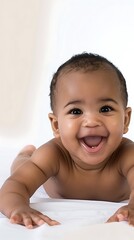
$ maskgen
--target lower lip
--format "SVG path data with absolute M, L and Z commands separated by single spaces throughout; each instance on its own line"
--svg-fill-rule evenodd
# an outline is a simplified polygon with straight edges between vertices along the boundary
M 100 151 L 101 150 L 103 145 L 104 145 L 105 139 L 106 138 L 103 138 L 99 145 L 95 147 L 91 147 L 87 146 L 84 142 L 81 141 L 81 144 L 88 153 L 96 153 Z

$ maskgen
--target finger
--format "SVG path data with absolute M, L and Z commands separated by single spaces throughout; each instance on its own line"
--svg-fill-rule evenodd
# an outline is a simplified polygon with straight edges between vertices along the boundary
M 109 218 L 106 222 L 108 223 L 113 222 L 119 222 L 119 220 L 117 216 L 117 215 L 114 214 L 114 215 Z
M 34 224 L 32 218 L 29 216 L 23 216 L 23 225 L 27 227 L 28 229 L 32 229 L 34 226 Z
M 41 215 L 43 216 L 43 220 L 49 225 L 52 226 L 61 224 L 57 221 L 52 219 L 45 215 Z
M 114 222 L 127 221 L 128 219 L 128 211 L 124 210 L 122 211 L 118 211 L 112 216 L 106 221 L 108 222 Z
M 10 222 L 12 223 L 19 224 L 23 224 L 23 219 L 21 215 L 17 214 L 13 215 L 10 217 Z
M 20 224 L 26 226 L 26 227 L 31 229 L 32 228 L 35 226 L 39 226 L 45 223 L 46 223 L 51 226 L 57 225 L 61 224 L 57 221 L 52 219 L 45 215 L 38 213 L 33 213 L 33 212 L 29 214 L 24 213 L 22 214 L 17 214 L 13 215 L 10 217 L 10 221 L 11 223 Z
M 118 216 L 117 217 L 120 223 L 120 221 L 127 221 L 128 219 L 128 218 L 127 214 L 123 213 L 125 214 L 120 213 L 116 215 Z
M 25 214 L 19 215 L 21 214 L 16 214 L 10 217 L 10 222 L 14 224 L 18 224 L 26 226 L 26 227 L 31 229 L 32 227 L 33 229 L 34 224 L 31 217 Z
M 43 219 L 41 219 L 41 217 L 34 213 L 28 213 L 30 214 L 23 213 L 22 216 L 23 219 L 23 223 L 26 227 L 31 229 L 32 228 L 35 226 L 39 226 L 45 223 Z
M 41 224 L 46 223 L 51 226 L 57 225 L 61 224 L 57 221 L 52 219 L 45 215 L 41 214 L 39 216 L 35 215 L 32 217 L 33 221 L 38 225 L 43 225 Z
M 51 226 L 57 225 L 61 225 L 60 224 L 58 221 L 54 220 L 51 219 L 50 221 L 48 220 L 47 224 Z

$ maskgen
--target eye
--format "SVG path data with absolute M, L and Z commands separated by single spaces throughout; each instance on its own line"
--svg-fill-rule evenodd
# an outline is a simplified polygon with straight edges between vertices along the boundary
M 83 113 L 82 112 L 80 109 L 76 108 L 75 108 L 71 110 L 70 109 L 69 114 L 75 115 L 79 115 Z
M 114 110 L 113 109 L 111 106 L 105 106 L 101 107 L 101 108 L 99 112 L 104 113 L 110 112 Z

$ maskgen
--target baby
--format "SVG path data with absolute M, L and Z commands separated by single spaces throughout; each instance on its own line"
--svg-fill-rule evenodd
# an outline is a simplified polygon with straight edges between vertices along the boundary
M 127 220 L 129 224 L 134 225 L 134 142 L 122 136 L 127 133 L 131 115 L 131 108 L 127 106 L 128 97 L 125 80 L 121 72 L 110 62 L 106 58 L 93 54 L 83 53 L 74 56 L 58 68 L 57 72 L 54 75 L 50 87 L 50 98 L 52 111 L 49 116 L 54 136 L 54 138 L 37 149 L 32 146 L 26 147 L 17 157 L 12 166 L 12 174 L 5 182 L 0 191 L 0 211 L 8 217 L 12 223 L 24 224 L 28 229 L 42 224 L 45 222 L 50 225 L 55 225 L 60 223 L 55 220 L 51 219 L 47 216 L 31 208 L 29 204 L 30 198 L 39 187 L 43 185 L 48 195 L 53 198 L 79 199 L 88 200 L 99 200 L 119 202 L 124 200 L 129 199 L 129 203 L 118 210 L 107 222 Z

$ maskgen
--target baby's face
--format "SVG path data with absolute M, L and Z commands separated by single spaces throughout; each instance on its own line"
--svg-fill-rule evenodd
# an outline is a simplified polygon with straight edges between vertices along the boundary
M 117 147 L 122 139 L 122 135 L 127 132 L 127 129 L 129 121 L 129 115 L 128 110 L 124 108 L 120 89 L 120 85 L 117 74 L 112 70 L 98 69 L 100 70 L 84 73 L 80 71 L 67 73 L 61 76 L 57 82 L 56 105 L 56 115 L 58 123 L 58 127 L 59 135 L 63 143 L 63 144 L 70 153 L 73 159 L 83 165 L 94 165 L 99 164 L 109 157 Z

